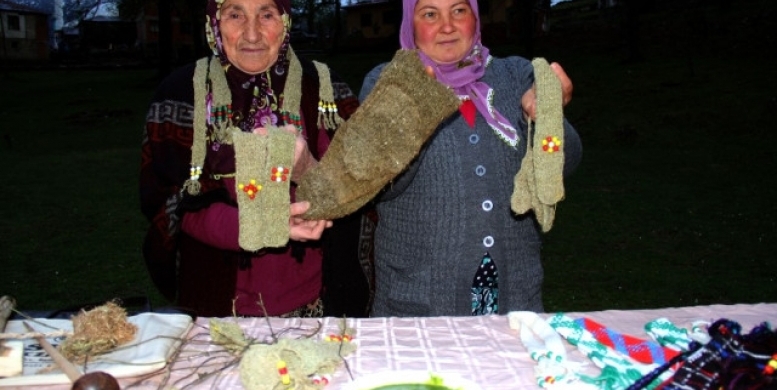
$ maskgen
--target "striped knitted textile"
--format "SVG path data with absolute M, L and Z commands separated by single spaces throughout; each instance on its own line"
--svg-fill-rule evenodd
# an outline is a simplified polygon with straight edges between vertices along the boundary
M 697 335 L 697 326 L 691 334 L 685 329 L 677 326 L 666 318 L 658 318 L 646 324 L 644 328 L 649 335 L 657 342 L 663 346 L 671 348 L 680 351 L 687 351 L 692 341 L 691 335 Z
M 585 328 L 578 322 L 562 313 L 558 313 L 549 319 L 549 324 L 563 337 L 571 344 L 575 346 L 601 369 L 601 374 L 595 378 L 588 378 L 581 375 L 581 380 L 598 385 L 600 389 L 611 390 L 619 390 L 627 388 L 641 378 L 654 370 L 659 365 L 640 363 L 629 356 L 605 345 L 595 338 L 593 334 Z M 646 388 L 653 388 L 663 379 L 656 379 L 656 383 L 650 383 Z
M 650 340 L 645 340 L 632 336 L 623 334 L 616 331 L 588 318 L 579 318 L 574 321 L 592 334 L 594 338 L 606 346 L 632 358 L 639 362 L 647 364 L 662 364 L 676 356 L 679 352 L 669 348 L 663 347 L 657 342 Z

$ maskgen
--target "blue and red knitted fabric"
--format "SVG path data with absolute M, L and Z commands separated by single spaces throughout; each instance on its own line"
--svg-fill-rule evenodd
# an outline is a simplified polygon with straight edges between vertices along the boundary
M 579 318 L 574 321 L 579 325 L 590 332 L 597 340 L 606 346 L 632 358 L 641 363 L 650 364 L 662 364 L 679 354 L 679 351 L 664 347 L 654 341 L 641 339 L 636 337 L 619 333 L 599 323 L 588 318 Z

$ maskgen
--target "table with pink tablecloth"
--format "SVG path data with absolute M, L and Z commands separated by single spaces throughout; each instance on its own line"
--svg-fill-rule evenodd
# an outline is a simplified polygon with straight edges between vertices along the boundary
M 534 375 L 535 362 L 531 359 L 516 330 L 511 329 L 506 315 L 472 317 L 388 318 L 345 319 L 347 325 L 355 330 L 356 353 L 346 357 L 347 366 L 343 365 L 332 377 L 327 389 L 340 389 L 355 378 L 383 371 L 425 370 L 442 374 L 454 374 L 477 383 L 485 390 L 538 389 Z M 170 388 L 203 388 L 242 389 L 237 367 L 224 368 L 231 358 L 219 352 L 220 348 L 211 344 L 207 335 L 209 318 L 198 318 L 170 365 L 158 373 L 143 380 L 136 378 L 121 378 L 122 385 L 145 389 L 157 388 L 162 384 Z M 724 318 L 738 322 L 745 333 L 763 322 L 777 323 L 777 303 L 717 305 L 639 310 L 610 310 L 591 312 L 566 312 L 567 316 L 574 318 L 585 317 L 596 321 L 618 332 L 646 339 L 645 324 L 659 318 L 666 318 L 679 327 L 689 328 L 697 321 L 713 321 Z M 321 319 L 243 318 L 226 320 L 237 321 L 248 337 L 264 341 L 273 332 L 285 331 L 284 337 L 307 333 L 321 322 L 320 334 L 338 333 L 342 319 L 329 317 Z M 590 363 L 586 357 L 571 345 L 565 342 L 569 360 Z M 592 363 L 585 369 L 594 374 L 598 371 Z M 198 382 L 204 373 L 219 372 Z M 542 314 L 546 319 L 551 314 Z

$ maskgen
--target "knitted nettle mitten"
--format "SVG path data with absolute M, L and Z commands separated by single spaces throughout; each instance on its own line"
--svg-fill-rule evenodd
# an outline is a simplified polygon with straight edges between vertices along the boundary
M 272 126 L 266 126 L 267 134 L 263 135 L 236 131 L 232 135 L 234 144 L 236 165 L 235 181 L 239 214 L 239 246 L 245 250 L 254 251 L 267 247 L 282 247 L 288 242 L 289 234 L 290 200 L 289 192 L 295 145 L 295 135 L 284 129 Z
M 512 210 L 520 215 L 532 209 L 544 233 L 550 230 L 554 221 L 556 204 L 564 198 L 563 173 L 564 160 L 563 147 L 563 138 L 564 134 L 562 92 L 559 80 L 546 61 L 540 57 L 532 61 L 534 68 L 536 91 L 536 119 L 532 125 L 530 121 L 527 138 L 527 150 L 520 169 L 514 180 L 514 189 L 511 199 Z
M 316 167 L 302 177 L 297 190 L 297 199 L 310 201 L 311 207 L 303 217 L 309 219 L 335 219 L 352 213 L 368 202 L 387 184 L 405 169 L 437 127 L 441 121 L 457 110 L 459 102 L 454 93 L 425 73 L 423 65 L 415 51 L 399 50 L 382 72 L 374 88 L 356 112 L 345 122 L 340 125 L 327 152 Z

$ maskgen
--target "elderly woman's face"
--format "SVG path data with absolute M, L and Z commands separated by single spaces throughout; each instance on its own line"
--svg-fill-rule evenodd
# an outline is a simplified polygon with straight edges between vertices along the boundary
M 417 47 L 431 59 L 440 64 L 446 64 L 458 62 L 467 55 L 473 44 L 476 31 L 476 18 L 467 0 L 419 0 L 415 6 L 413 19 L 415 43 Z
M 273 0 L 226 0 L 220 9 L 220 30 L 224 50 L 230 62 L 239 69 L 248 74 L 257 74 L 266 70 L 277 61 L 279 51 L 285 35 L 281 13 Z

